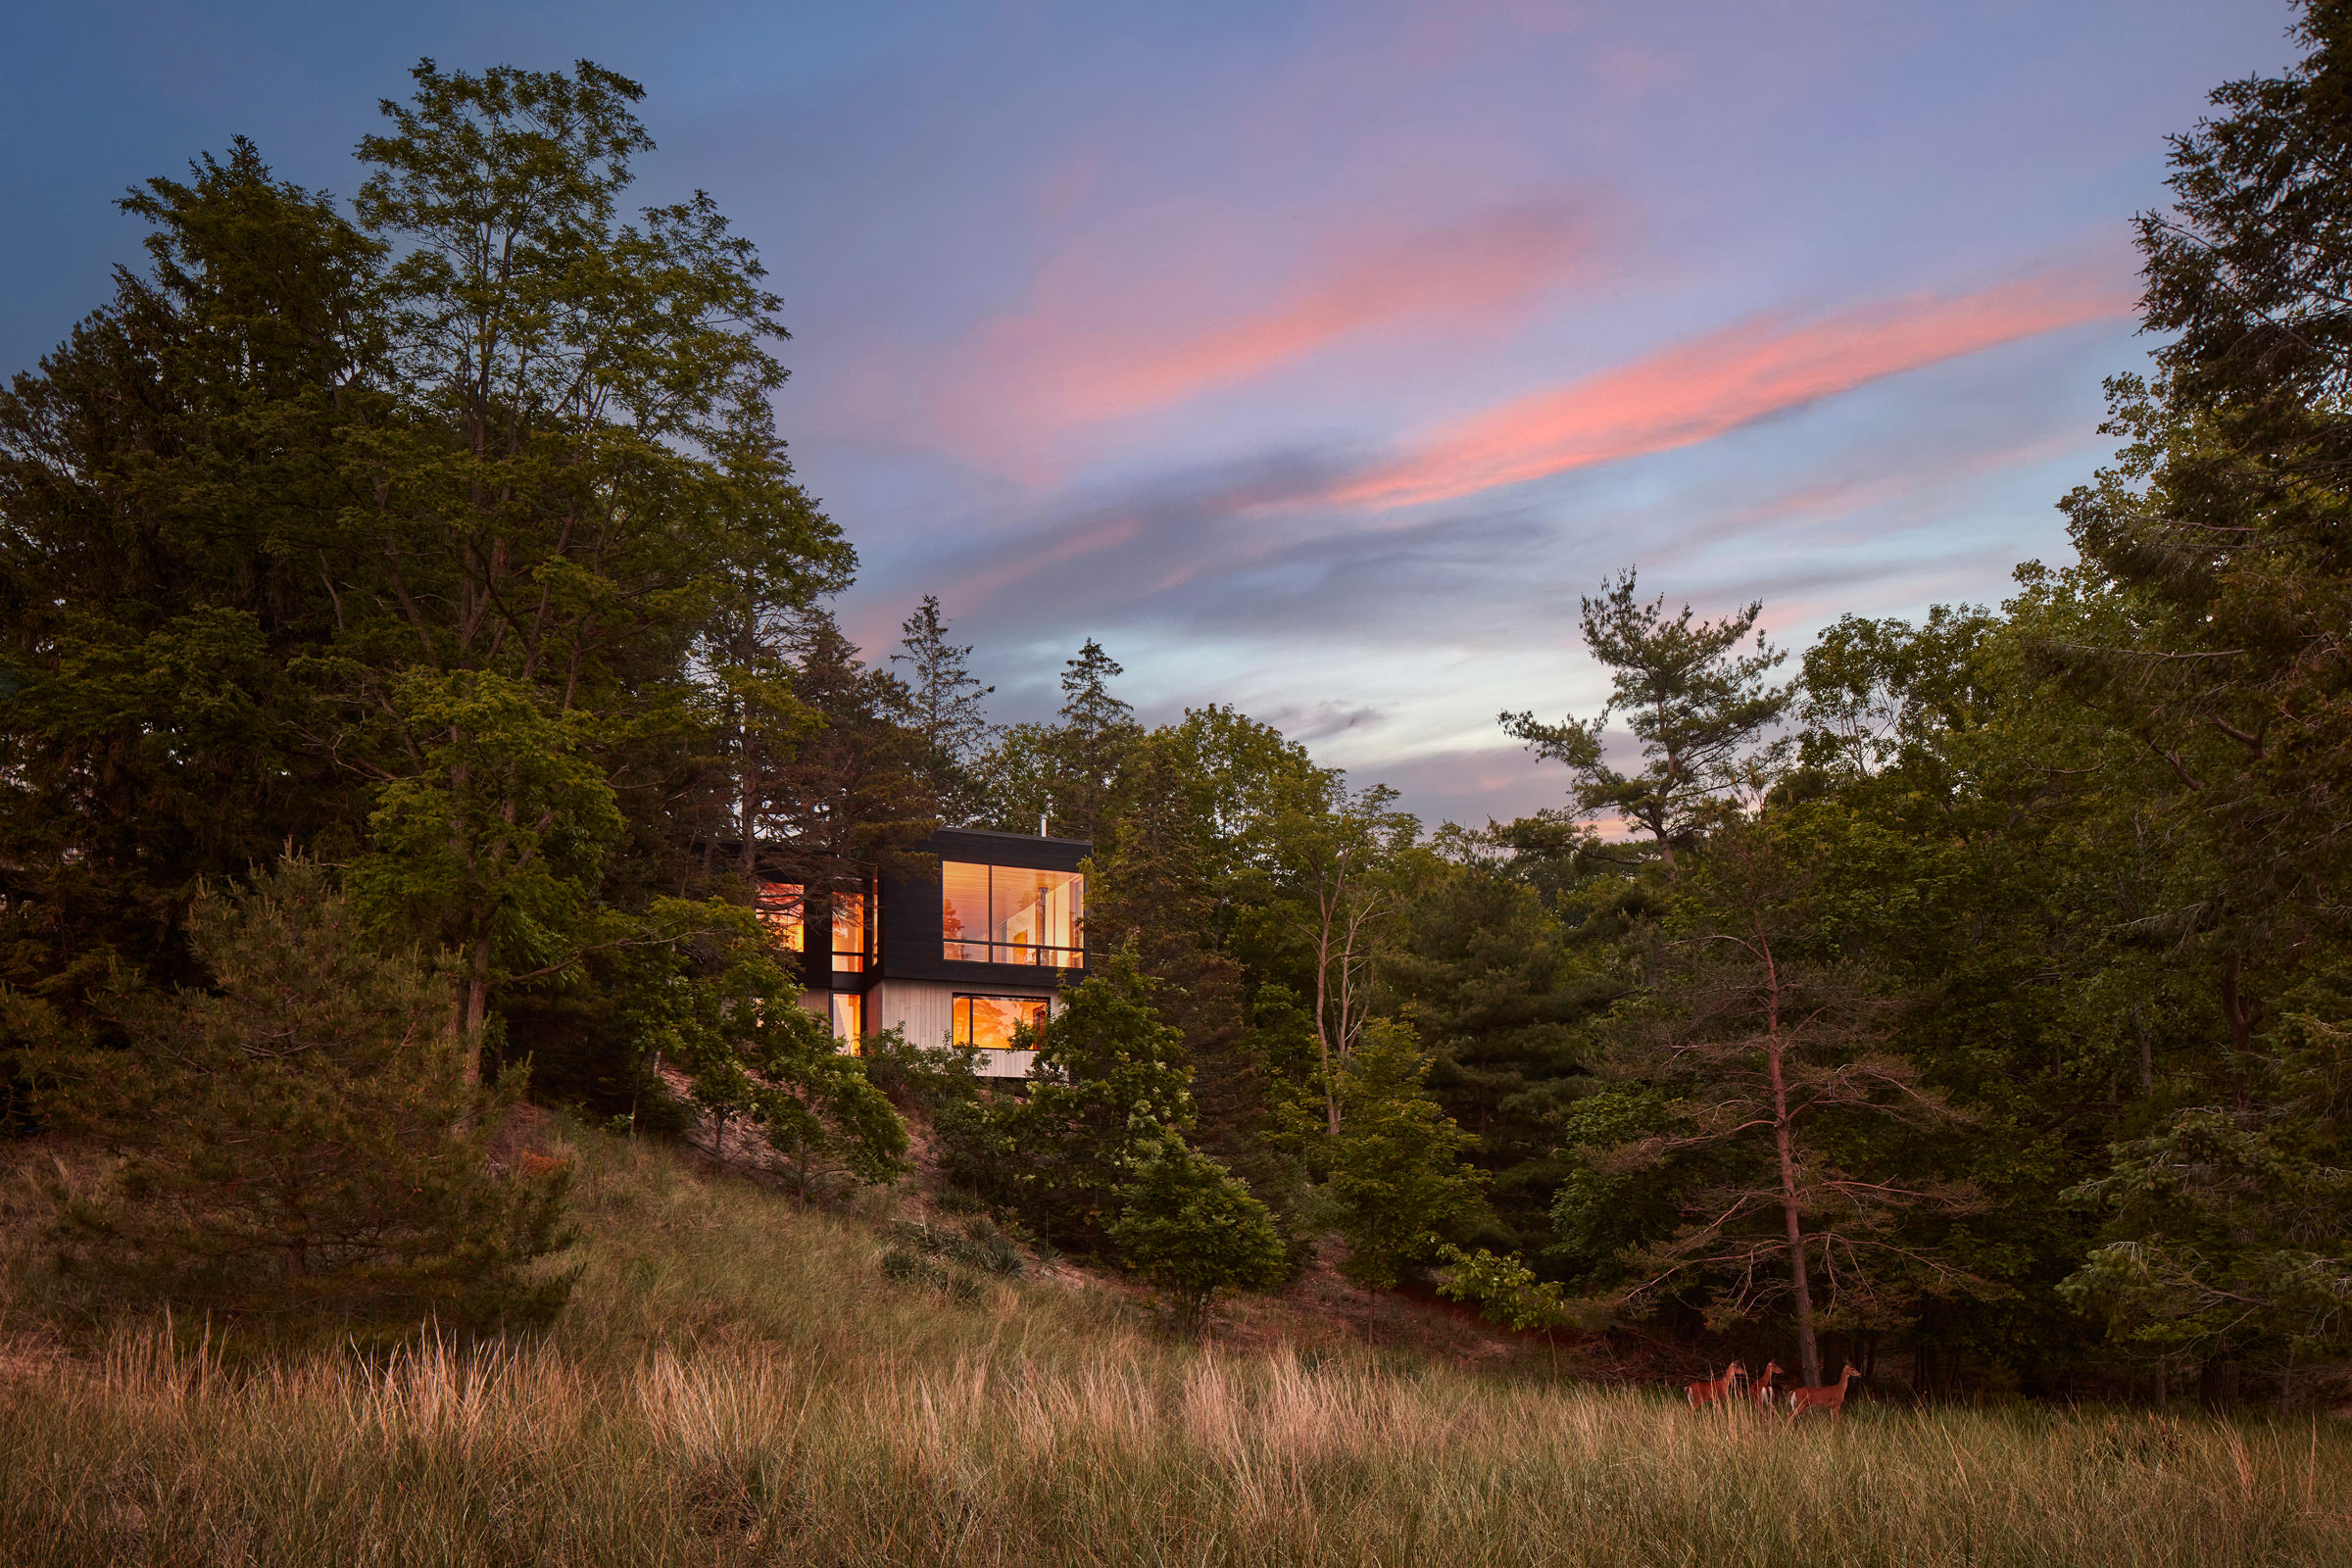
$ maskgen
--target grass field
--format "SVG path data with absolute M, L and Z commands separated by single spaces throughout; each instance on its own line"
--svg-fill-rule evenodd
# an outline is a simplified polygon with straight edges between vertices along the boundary
M 2352 1438 L 2329 1420 L 2217 1422 L 2124 1412 L 1851 1410 L 1838 1425 L 1690 1414 L 1661 1394 L 1484 1377 L 1395 1356 L 1191 1347 L 1152 1335 L 1107 1293 L 1002 1279 L 954 1290 L 886 1275 L 870 1226 L 805 1211 L 741 1182 L 699 1178 L 665 1152 L 576 1132 L 585 1269 L 571 1311 L 545 1342 L 463 1353 L 428 1342 L 386 1361 L 319 1353 L 237 1367 L 128 1330 L 103 1355 L 17 1357 L 0 1377 L 0 1562 L 11 1564 L 793 1563 L 798 1564 L 2169 1564 L 2352 1563 Z

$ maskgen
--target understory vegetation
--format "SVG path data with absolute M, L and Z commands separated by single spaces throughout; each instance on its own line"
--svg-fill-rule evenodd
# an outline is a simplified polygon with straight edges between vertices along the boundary
M 240 1362 L 208 1357 L 195 1324 L 127 1326 L 87 1364 L 18 1363 L 0 1381 L 0 1530 L 13 1563 L 42 1565 L 260 1562 L 1046 1564 L 1109 1562 L 1617 1564 L 1698 1561 L 2198 1567 L 2340 1561 L 2352 1548 L 2352 1440 L 2316 1416 L 2220 1421 L 2139 1411 L 1860 1407 L 1836 1423 L 1687 1410 L 1658 1391 L 1569 1386 L 1348 1348 L 1217 1348 L 1149 1331 L 1119 1295 L 1018 1278 L 990 1280 L 960 1306 L 881 1269 L 887 1240 L 862 1219 L 819 1212 L 741 1180 L 697 1174 L 665 1149 L 574 1130 L 569 1143 L 585 1265 L 567 1313 L 546 1337 L 465 1346 L 428 1336 L 371 1356 L 327 1350 Z

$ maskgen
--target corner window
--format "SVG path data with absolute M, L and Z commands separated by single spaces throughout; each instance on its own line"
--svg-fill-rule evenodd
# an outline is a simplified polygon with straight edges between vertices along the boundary
M 842 1051 L 851 1054 L 861 1054 L 863 996 L 854 993 L 832 993 L 830 997 L 830 1014 L 832 1029 Z
M 771 947 L 784 952 L 801 953 L 805 944 L 805 890 L 802 885 L 768 882 L 760 884 L 755 898 L 755 913 Z
M 1084 879 L 1081 873 L 942 861 L 942 933 L 946 959 L 1075 968 L 1084 966 Z
M 988 1050 L 1034 1049 L 1034 1037 L 1044 1026 L 1048 1013 L 1048 1004 L 1045 998 L 957 995 L 954 1003 L 954 1043 Z M 1025 1030 L 1030 1038 L 1016 1047 L 1016 1035 Z

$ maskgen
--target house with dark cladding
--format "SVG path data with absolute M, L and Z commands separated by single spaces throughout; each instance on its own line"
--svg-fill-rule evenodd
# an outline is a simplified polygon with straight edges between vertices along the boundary
M 1013 1049 L 1016 1033 L 1049 1017 L 1061 989 L 1085 978 L 1085 878 L 1079 866 L 1093 848 L 1088 841 L 969 829 L 942 829 L 898 858 L 908 869 L 873 871 L 861 890 L 824 892 L 782 881 L 763 881 L 757 892 L 760 917 L 779 950 L 798 955 L 806 989 L 803 1004 L 828 1017 L 845 1050 L 857 1051 L 864 1037 L 896 1027 L 914 1045 L 977 1047 L 977 1069 L 983 1077 L 1026 1078 L 1035 1052 Z

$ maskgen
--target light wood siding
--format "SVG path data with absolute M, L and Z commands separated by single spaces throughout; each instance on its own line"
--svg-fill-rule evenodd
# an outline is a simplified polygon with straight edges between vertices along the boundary
M 944 1048 L 952 1041 L 954 986 L 942 982 L 888 979 L 876 985 L 868 995 L 867 1028 L 875 1033 L 894 1027 L 901 1028 L 909 1044 L 930 1048 Z
M 898 1026 L 910 1044 L 943 1050 L 953 1042 L 954 999 L 957 994 L 1000 995 L 1023 994 L 997 988 L 980 988 L 934 981 L 889 979 L 876 984 L 866 995 L 866 1027 L 870 1034 Z M 983 1051 L 974 1066 L 982 1077 L 1027 1077 L 1034 1052 Z M 1033 992 L 1024 994 L 1047 996 L 1050 1011 L 1057 1008 L 1057 1001 L 1049 994 Z

